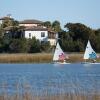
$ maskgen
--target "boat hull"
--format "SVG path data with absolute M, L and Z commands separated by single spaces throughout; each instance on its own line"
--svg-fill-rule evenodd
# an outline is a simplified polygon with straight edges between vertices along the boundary
M 100 63 L 96 63 L 95 61 L 95 63 L 89 62 L 83 62 L 80 64 L 100 64 Z
M 54 62 L 51 64 L 69 64 L 71 63 L 63 62 Z

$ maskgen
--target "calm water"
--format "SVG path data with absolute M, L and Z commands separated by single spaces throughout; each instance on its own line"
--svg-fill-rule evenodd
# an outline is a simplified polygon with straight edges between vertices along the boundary
M 44 64 L 0 64 L 0 93 L 4 92 L 5 90 L 9 93 L 15 93 L 16 91 L 21 93 L 25 91 L 31 91 L 29 92 L 36 94 L 34 95 L 39 95 L 47 93 L 52 94 L 63 93 L 70 92 L 75 93 L 73 92 L 78 92 L 83 93 L 83 92 L 87 93 L 96 92 L 100 92 L 100 65 L 98 64 L 85 65 L 83 64 L 72 64 L 62 65 Z

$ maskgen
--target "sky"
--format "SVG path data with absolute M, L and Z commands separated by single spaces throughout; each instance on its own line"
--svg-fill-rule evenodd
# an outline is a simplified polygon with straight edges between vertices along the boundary
M 70 22 L 71 23 L 81 23 L 86 25 L 91 28 L 96 29 L 100 28 L 100 0 L 0 0 L 0 17 L 6 16 L 7 14 L 11 14 L 11 16 L 15 19 L 19 21 L 27 19 L 36 19 L 42 21 L 49 21 L 53 22 L 53 21 L 57 20 L 61 23 L 61 27 L 63 28 L 65 24 Z

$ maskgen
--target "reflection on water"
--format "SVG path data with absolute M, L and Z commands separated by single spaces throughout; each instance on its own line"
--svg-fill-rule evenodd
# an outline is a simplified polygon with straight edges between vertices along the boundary
M 1 93 L 6 90 L 7 92 L 11 94 L 17 92 L 15 91 L 22 93 L 26 91 L 30 91 L 31 92 L 35 95 L 42 95 L 48 92 L 50 94 L 68 93 L 66 92 L 75 93 L 73 92 L 85 93 L 100 92 L 100 66 L 99 64 L 83 65 L 85 64 L 70 64 L 62 65 L 44 64 L 0 64 L 0 93 Z

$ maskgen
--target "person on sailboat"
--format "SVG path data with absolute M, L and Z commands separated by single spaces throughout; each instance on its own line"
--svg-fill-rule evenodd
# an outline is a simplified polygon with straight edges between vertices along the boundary
M 59 61 L 64 62 L 66 62 L 65 58 L 65 54 L 63 53 L 62 52 L 59 56 Z
M 89 56 L 89 57 L 92 61 L 94 63 L 97 61 L 95 60 L 97 57 L 96 53 L 92 51 L 91 55 L 90 53 Z
M 93 61 L 91 62 L 96 63 L 96 60 L 94 59 L 91 60 Z
M 89 59 L 93 62 L 91 63 L 95 63 L 97 61 L 95 60 L 97 57 L 96 52 L 94 51 L 91 45 L 89 39 L 85 50 L 84 57 L 85 60 Z

